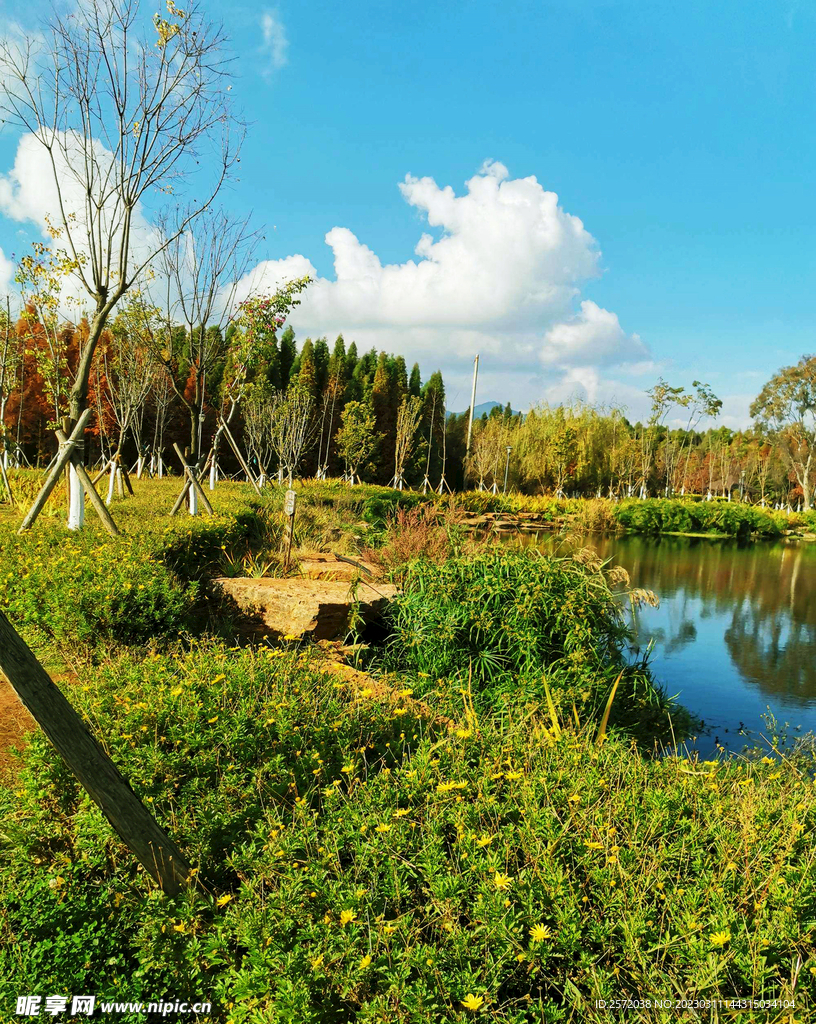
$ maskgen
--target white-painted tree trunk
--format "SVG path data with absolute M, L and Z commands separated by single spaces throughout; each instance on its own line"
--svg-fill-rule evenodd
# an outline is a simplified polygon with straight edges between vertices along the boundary
M 144 460 L 143 456 L 139 456 L 137 463 L 137 474 L 136 472 L 137 479 L 141 479 L 144 467 Z
M 109 507 L 113 499 L 116 475 L 116 462 L 111 462 L 109 483 L 108 492 L 106 500 L 106 503 Z
M 70 463 L 69 470 L 69 503 L 68 528 L 72 530 L 81 529 L 84 524 L 85 510 L 85 494 L 78 474 L 74 465 Z
M 159 454 L 158 459 L 158 475 L 159 479 L 163 479 L 163 473 L 164 467 L 163 460 L 161 454 Z
M 196 516 L 198 513 L 198 497 L 196 489 L 192 485 L 189 489 L 189 512 L 191 516 Z
M 215 491 L 215 487 L 218 477 L 218 472 L 215 458 L 213 458 L 211 462 L 209 474 L 209 488 L 211 491 Z

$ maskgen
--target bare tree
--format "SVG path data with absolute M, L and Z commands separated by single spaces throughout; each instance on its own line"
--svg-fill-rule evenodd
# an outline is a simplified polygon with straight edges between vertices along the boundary
M 400 405 L 397 416 L 396 427 L 395 460 L 395 473 L 390 485 L 401 490 L 405 487 L 404 475 L 405 467 L 414 449 L 416 433 L 422 410 L 422 402 L 420 398 L 415 396 L 405 396 Z
M 187 336 L 173 344 L 174 332 L 170 328 L 155 349 L 171 381 L 175 392 L 188 413 L 190 430 L 190 462 L 197 463 L 201 456 L 201 425 L 208 385 L 213 398 L 212 376 L 214 368 L 226 359 L 229 348 L 227 326 L 234 312 L 236 286 L 249 268 L 259 235 L 249 228 L 249 218 L 238 219 L 221 209 L 211 208 L 198 217 L 186 230 L 179 232 L 178 225 L 190 222 L 190 210 L 178 211 L 173 222 L 164 221 L 163 232 L 173 238 L 163 251 L 156 264 L 165 292 L 163 303 L 169 321 L 182 325 Z M 236 395 L 226 395 L 232 406 L 227 413 L 227 421 L 231 419 L 237 404 Z
M 19 373 L 22 361 L 22 356 L 12 328 L 9 299 L 7 295 L 5 308 L 0 308 L 0 461 L 4 470 L 8 468 L 8 447 L 5 422 L 7 403 L 18 383 Z
M 143 454 L 141 446 L 141 428 L 146 400 L 152 388 L 155 375 L 156 364 L 147 336 L 141 329 L 140 307 L 131 305 L 113 323 L 111 348 L 101 350 L 105 381 L 105 386 L 119 431 L 118 443 L 111 467 L 111 484 L 109 490 L 109 502 L 112 496 L 114 474 L 128 431 L 132 432 L 137 445 L 140 472 Z
M 274 425 L 272 411 L 274 399 L 267 382 L 250 386 L 243 403 L 243 419 L 248 448 L 257 461 L 260 475 L 261 486 L 269 475 L 270 465 L 275 452 L 273 433 Z
M 242 132 L 226 103 L 228 63 L 224 55 L 225 36 L 221 27 L 208 21 L 197 4 L 183 12 L 168 0 L 168 19 L 157 15 L 148 23 L 139 0 L 83 0 L 66 15 L 55 12 L 46 34 L 20 45 L 15 41 L 0 41 L 0 108 L 6 119 L 29 133 L 42 147 L 50 164 L 56 201 L 50 213 L 53 236 L 60 239 L 70 261 L 70 275 L 90 303 L 89 330 L 83 344 L 69 400 L 70 417 L 75 422 L 87 404 L 90 373 L 98 343 L 112 310 L 149 264 L 210 206 L 234 164 Z M 207 185 L 169 234 L 149 227 L 144 219 L 141 202 L 161 194 L 176 195 L 202 165 L 211 169 Z M 81 525 L 82 508 L 73 509 L 73 494 L 81 502 L 82 488 L 73 472 L 71 526 Z
M 284 394 L 278 393 L 274 396 L 271 406 L 271 443 L 282 471 L 287 474 L 290 488 L 301 459 L 315 438 L 316 428 L 314 413 L 314 399 L 305 388 L 293 386 Z

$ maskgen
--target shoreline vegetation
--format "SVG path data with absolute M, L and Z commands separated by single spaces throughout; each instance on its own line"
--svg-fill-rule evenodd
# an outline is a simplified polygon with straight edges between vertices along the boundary
M 212 998 L 215 1021 L 237 1024 L 466 1020 L 607 1022 L 597 1000 L 752 997 L 796 1002 L 796 1020 L 812 1012 L 816 959 L 816 759 L 809 737 L 792 742 L 773 730 L 769 748 L 709 762 L 682 750 L 695 718 L 661 691 L 645 662 L 630 664 L 617 593 L 647 604 L 657 599 L 588 549 L 553 557 L 467 523 L 475 517 L 534 514 L 550 527 L 668 533 L 690 524 L 745 539 L 814 529 L 810 518 L 730 503 L 681 501 L 584 502 L 485 494 L 437 496 L 329 481 L 299 485 L 292 568 L 283 568 L 283 489 L 255 494 L 242 484 L 222 483 L 210 494 L 215 515 L 169 517 L 179 480 L 139 480 L 134 497 L 114 503 L 122 537 L 110 538 L 95 523 L 72 535 L 62 526 L 59 491 L 32 532 L 17 537 L 20 514 L 0 513 L 0 606 L 53 673 L 71 674 L 61 686 L 137 792 L 195 865 L 188 889 L 171 899 L 154 886 L 38 731 L 0 773 L 0 1003 L 11 1006 L 19 992 L 96 991 L 113 1000 Z M 400 588 L 380 635 L 351 635 L 340 649 L 341 673 L 327 646 L 290 638 L 260 644 L 240 641 L 237 615 L 213 582 L 218 577 L 296 576 L 299 559 L 328 550 L 363 563 Z M 643 1011 L 645 1020 L 677 1019 L 673 1012 Z M 744 1009 L 728 1019 L 759 1019 Z

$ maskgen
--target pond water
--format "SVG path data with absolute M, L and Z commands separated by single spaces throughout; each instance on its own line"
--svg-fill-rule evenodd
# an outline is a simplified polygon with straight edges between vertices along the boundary
M 689 745 L 707 755 L 719 744 L 736 751 L 768 734 L 762 715 L 770 711 L 792 739 L 816 728 L 816 544 L 758 542 L 744 545 L 729 541 L 673 537 L 617 537 L 590 535 L 573 542 L 542 534 L 530 539 L 543 550 L 563 550 L 577 545 L 591 548 L 628 570 L 632 586 L 653 590 L 661 600 L 658 609 L 642 605 L 630 619 L 641 651 L 654 642 L 650 663 L 657 681 L 705 722 L 705 731 Z

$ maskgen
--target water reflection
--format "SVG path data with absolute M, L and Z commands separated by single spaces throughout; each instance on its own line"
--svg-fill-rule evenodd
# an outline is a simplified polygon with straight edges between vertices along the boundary
M 769 708 L 779 718 L 804 729 L 816 729 L 816 545 L 755 543 L 742 546 L 737 543 L 689 538 L 590 537 L 571 542 L 594 549 L 627 569 L 633 585 L 655 591 L 661 600 L 659 609 L 640 608 L 633 623 L 640 647 L 654 641 L 653 667 L 657 677 L 690 708 L 723 732 L 736 730 L 741 722 L 753 729 L 761 727 L 761 715 Z M 541 536 L 535 542 L 546 549 L 563 548 L 565 541 Z

